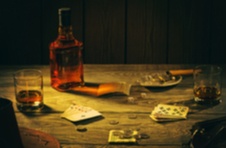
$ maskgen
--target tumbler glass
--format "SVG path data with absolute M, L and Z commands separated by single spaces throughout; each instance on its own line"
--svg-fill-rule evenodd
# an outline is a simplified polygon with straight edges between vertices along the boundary
M 20 70 L 14 73 L 14 83 L 15 93 L 17 104 L 17 106 L 20 111 L 29 112 L 38 111 L 42 109 L 44 105 L 43 102 L 43 77 L 41 71 L 34 69 L 22 69 L 24 70 Z
M 220 102 L 221 100 L 221 94 L 222 90 L 221 81 L 221 68 L 217 66 L 211 65 L 200 65 L 195 67 L 193 75 L 194 77 L 194 99 L 197 103 L 204 104 L 215 104 Z

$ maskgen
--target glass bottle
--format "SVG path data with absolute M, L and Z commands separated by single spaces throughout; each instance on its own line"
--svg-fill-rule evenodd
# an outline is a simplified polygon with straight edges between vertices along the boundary
M 51 43 L 49 47 L 50 55 L 50 68 L 51 86 L 56 89 L 60 91 L 66 91 L 71 89 L 72 88 L 82 86 L 84 85 L 83 66 L 82 53 L 83 43 L 74 38 L 73 33 L 73 31 L 71 23 L 71 9 L 69 8 L 60 8 L 58 11 L 59 16 L 59 20 L 58 35 L 57 39 Z

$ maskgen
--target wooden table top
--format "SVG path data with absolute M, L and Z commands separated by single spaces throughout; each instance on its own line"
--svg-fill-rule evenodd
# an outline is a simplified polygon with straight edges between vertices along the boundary
M 118 147 L 131 147 L 135 148 L 165 147 L 179 147 L 186 146 L 190 140 L 191 134 L 190 130 L 195 123 L 198 122 L 216 118 L 226 116 L 226 87 L 225 70 L 223 76 L 222 102 L 215 106 L 205 107 L 194 103 L 193 99 L 193 82 L 192 75 L 184 76 L 181 82 L 175 86 L 155 88 L 139 86 L 132 86 L 130 92 L 130 96 L 115 94 L 111 94 L 98 97 L 73 93 L 59 92 L 52 88 L 50 84 L 49 65 L 44 66 L 0 66 L 0 97 L 6 98 L 12 101 L 19 127 L 23 127 L 40 131 L 50 134 L 60 142 L 61 147 Z M 17 69 L 32 68 L 39 69 L 43 72 L 44 84 L 44 100 L 45 106 L 41 113 L 29 114 L 25 114 L 18 111 L 15 104 L 16 102 L 14 92 L 14 88 L 12 75 Z M 193 68 L 193 65 L 164 65 L 162 64 L 156 65 L 94 65 L 84 64 L 84 72 L 85 82 L 94 83 L 121 82 L 134 83 L 139 77 L 150 73 L 163 72 L 170 69 L 176 69 Z M 156 105 L 164 103 L 179 105 L 184 105 L 190 108 L 187 119 L 173 122 L 159 123 L 151 119 L 149 116 Z M 92 108 L 100 112 L 104 118 L 97 120 L 91 120 L 73 123 L 60 117 L 63 112 L 71 105 L 73 101 L 81 105 Z M 149 138 L 139 139 L 136 144 L 121 144 L 117 145 L 108 143 L 109 130 L 136 130 L 149 136 Z M 138 99 L 133 103 L 128 102 L 128 97 L 133 97 Z M 78 126 L 84 126 L 87 130 L 82 132 L 77 130 Z M 146 97 L 141 99 L 141 93 L 145 93 Z M 117 124 L 110 124 L 111 121 L 117 121 Z M 134 115 L 136 118 L 129 118 Z

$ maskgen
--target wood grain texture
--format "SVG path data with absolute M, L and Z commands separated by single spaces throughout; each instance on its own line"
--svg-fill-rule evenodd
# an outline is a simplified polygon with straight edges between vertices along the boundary
M 217 3 L 221 5 L 218 6 L 224 5 L 224 1 L 215 2 L 212 0 L 204 0 L 198 1 L 194 0 L 190 0 L 182 1 L 174 0 L 169 2 L 169 29 L 168 40 L 169 38 L 168 45 L 168 63 L 179 63 L 192 64 L 192 63 L 196 64 L 200 63 L 209 64 L 214 63 L 212 64 L 218 63 L 218 61 L 224 57 L 219 53 L 221 52 L 217 52 L 217 48 L 221 48 L 222 45 L 220 40 L 224 39 L 223 31 L 218 30 L 220 29 L 224 22 L 221 23 L 220 21 L 224 21 L 226 19 L 220 19 L 224 16 L 219 14 L 222 13 L 223 15 L 222 9 L 218 10 Z M 217 43 L 220 44 L 220 45 L 215 44 Z
M 85 49 L 84 54 L 85 52 L 84 59 L 85 63 L 106 63 L 106 64 L 110 63 L 114 64 L 119 63 L 124 63 L 125 37 L 125 0 L 107 0 L 109 1 L 103 0 L 86 0 L 85 3 Z
M 187 143 L 190 139 L 190 130 L 193 124 L 200 121 L 210 118 L 210 119 L 214 118 L 221 117 L 221 115 L 211 115 L 204 117 L 204 115 L 198 115 L 195 117 L 190 117 L 190 119 L 181 121 L 164 124 L 158 124 L 154 121 L 149 118 L 149 114 L 137 114 L 137 119 L 129 119 L 128 117 L 131 113 L 102 113 L 105 119 L 99 120 L 92 122 L 88 122 L 72 123 L 64 119 L 59 118 L 60 114 L 37 115 L 31 120 L 32 117 L 19 113 L 18 112 L 16 117 L 19 122 L 19 127 L 24 127 L 42 131 L 47 133 L 53 136 L 58 139 L 61 145 L 77 145 L 80 147 L 91 145 L 89 146 L 94 147 L 100 145 L 112 146 L 108 142 L 108 137 L 109 131 L 113 129 L 126 130 L 128 129 L 139 130 L 139 132 L 148 134 L 151 138 L 138 140 L 137 147 L 152 146 L 170 146 L 174 146 L 178 147 L 182 145 Z M 79 125 L 87 128 L 87 132 L 78 132 L 76 129 Z M 119 124 L 115 125 L 108 124 L 110 120 L 115 120 L 119 121 Z M 154 136 L 158 134 L 160 136 Z M 137 145 L 132 145 L 133 147 Z M 30 123 L 29 125 L 26 123 Z
M 0 15 L 1 19 L 0 28 L 2 32 L 0 38 L 0 42 L 2 53 L 0 57 L 0 65 L 19 65 L 49 64 L 49 43 L 56 39 L 58 31 L 58 8 L 63 7 L 68 7 L 72 8 L 72 23 L 75 37 L 79 40 L 84 42 L 83 56 L 85 64 L 184 64 L 226 64 L 226 10 L 226 0 L 186 0 L 182 1 L 178 0 L 66 0 L 62 1 L 54 0 L 43 0 L 32 2 L 26 0 L 22 2 L 20 1 L 9 0 L 3 1 L 0 7 Z
M 211 32 L 211 56 L 210 63 L 216 63 L 214 64 L 222 63 L 222 61 L 226 61 L 226 50 L 219 51 L 219 50 L 224 49 L 226 49 L 226 29 L 223 28 L 226 27 L 226 12 L 225 14 L 226 6 L 226 2 L 225 0 L 221 0 L 219 1 L 213 1 L 211 2 L 212 8 L 211 6 L 212 11 L 211 16 L 211 27 L 212 25 Z
M 33 66 L 0 66 L 0 97 L 7 98 L 12 101 L 19 127 L 25 127 L 41 131 L 50 134 L 60 141 L 61 147 L 76 147 L 81 148 L 88 147 L 97 148 L 101 147 L 120 148 L 126 147 L 141 148 L 150 148 L 164 147 L 168 148 L 187 147 L 191 135 L 190 130 L 193 124 L 200 121 L 221 117 L 226 115 L 226 88 L 225 73 L 223 73 L 223 82 L 222 103 L 216 106 L 210 107 L 206 107 L 198 105 L 192 100 L 193 94 L 192 87 L 193 85 L 192 76 L 184 76 L 182 82 L 176 86 L 164 88 L 153 88 L 138 86 L 132 86 L 130 96 L 138 99 L 135 103 L 129 103 L 127 100 L 128 96 L 112 94 L 99 97 L 55 91 L 50 85 L 49 66 L 43 66 L 35 65 Z M 146 74 L 158 72 L 165 72 L 166 70 L 173 69 L 191 68 L 195 65 L 173 65 L 159 64 L 161 65 L 148 64 L 144 65 L 140 64 L 121 65 L 109 64 L 104 65 L 98 64 L 84 64 L 85 82 L 101 83 L 110 82 L 120 82 L 124 81 L 132 84 L 137 78 Z M 44 99 L 45 107 L 40 113 L 22 113 L 18 111 L 15 105 L 16 101 L 15 99 L 12 75 L 17 69 L 26 69 L 29 68 L 39 69 L 42 71 L 44 80 Z M 186 120 L 164 123 L 158 123 L 152 120 L 149 116 L 154 108 L 158 103 L 166 103 L 178 105 L 184 105 L 189 106 L 190 110 Z M 100 112 L 104 118 L 100 119 L 94 119 L 73 123 L 61 118 L 60 115 L 70 106 L 73 101 L 81 105 L 90 107 Z M 133 145 L 122 144 L 118 145 L 112 145 L 108 143 L 109 130 L 118 129 L 125 130 L 132 129 L 137 130 L 141 133 L 145 133 L 151 136 L 147 139 L 140 139 L 137 144 Z M 79 125 L 87 128 L 87 132 L 80 132 L 76 130 Z M 115 125 L 111 125 L 109 122 L 113 120 L 120 122 Z M 147 93 L 147 98 L 141 98 L 141 93 Z M 130 119 L 129 115 L 136 115 L 136 119 Z
M 133 64 L 140 63 L 166 63 L 167 47 L 167 39 L 166 35 L 167 33 L 167 29 L 168 21 L 167 23 L 168 4 L 167 0 L 161 0 L 163 1 L 155 0 L 129 0 L 127 6 L 128 4 L 127 13 L 127 63 L 135 63 Z

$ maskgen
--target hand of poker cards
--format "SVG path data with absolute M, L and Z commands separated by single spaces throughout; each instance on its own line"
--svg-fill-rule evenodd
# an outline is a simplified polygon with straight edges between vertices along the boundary
M 154 109 L 151 114 L 150 117 L 155 121 L 160 122 L 171 121 L 175 121 L 181 119 L 185 119 L 187 118 L 187 114 L 189 110 L 189 108 L 185 106 L 168 105 L 166 104 L 158 104 Z
M 73 103 L 73 104 L 69 106 L 61 116 L 61 117 L 69 120 L 73 122 L 75 122 L 88 119 L 100 116 L 103 116 L 99 112 L 89 107 L 84 107 L 86 106 L 79 105 L 74 102 Z

